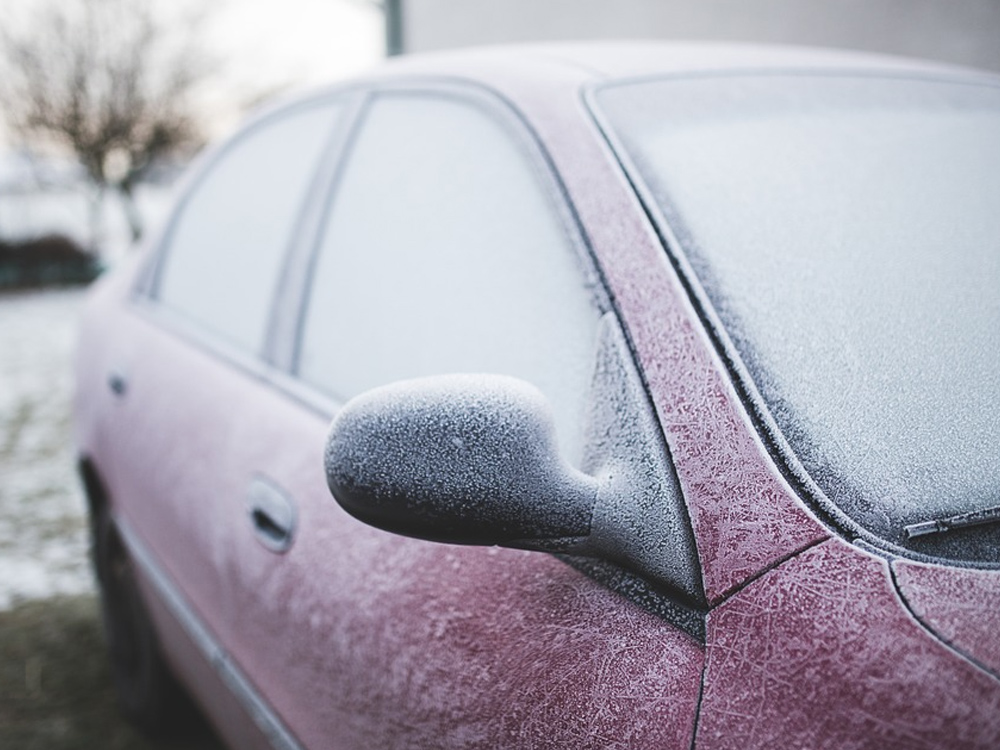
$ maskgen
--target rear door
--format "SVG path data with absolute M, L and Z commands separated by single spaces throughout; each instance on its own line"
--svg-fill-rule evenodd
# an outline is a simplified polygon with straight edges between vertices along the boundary
M 206 655 L 215 659 L 233 635 L 234 611 L 239 605 L 230 586 L 240 564 L 233 536 L 247 526 L 246 498 L 254 476 L 247 464 L 243 443 L 261 422 L 258 411 L 261 392 L 267 390 L 268 345 L 276 292 L 283 275 L 287 253 L 296 244 L 309 214 L 310 200 L 343 107 L 339 102 L 308 103 L 258 120 L 216 154 L 195 180 L 178 207 L 160 247 L 155 271 L 113 333 L 111 378 L 117 394 L 101 464 L 120 520 L 134 554 L 164 586 L 176 617 L 192 624 Z

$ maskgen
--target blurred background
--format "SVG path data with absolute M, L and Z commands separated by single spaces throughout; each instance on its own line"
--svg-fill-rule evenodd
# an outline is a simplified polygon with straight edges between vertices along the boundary
M 106 265 L 122 255 L 162 218 L 170 202 L 170 189 L 185 164 L 204 144 L 227 134 L 247 111 L 274 96 L 359 72 L 385 55 L 417 53 L 462 46 L 543 40 L 615 38 L 654 39 L 714 39 L 842 47 L 921 57 L 1000 71 L 1000 0 L 461 0 L 223 0 L 211 4 L 186 0 L 2 0 L 0 17 L 0 241 L 8 245 L 57 235 L 68 239 Z M 0 260 L 0 287 L 23 283 L 14 277 L 33 273 L 18 266 L 47 263 L 49 276 L 87 277 L 88 270 L 70 266 L 66 244 L 42 243 L 34 256 Z
M 151 747 L 116 719 L 89 563 L 83 498 L 75 475 L 70 409 L 75 320 L 88 283 L 155 234 L 170 207 L 178 177 L 204 146 L 227 135 L 247 112 L 275 97 L 358 73 L 384 57 L 480 44 L 575 39 L 713 39 L 841 47 L 920 57 L 1000 71 L 1000 0 L 220 0 L 2 0 L 0 7 L 0 748 L 132 748 Z M 207 738 L 159 747 L 215 747 Z

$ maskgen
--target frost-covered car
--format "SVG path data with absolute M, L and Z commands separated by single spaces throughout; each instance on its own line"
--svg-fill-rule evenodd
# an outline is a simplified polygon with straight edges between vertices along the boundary
M 831 52 L 717 46 L 573 45 L 461 52 L 394 62 L 363 78 L 270 109 L 201 161 L 161 237 L 95 289 L 82 324 L 76 421 L 115 677 L 126 713 L 147 727 L 168 726 L 180 683 L 233 748 L 806 748 L 1000 747 L 1000 709 L 1000 81 L 973 71 Z

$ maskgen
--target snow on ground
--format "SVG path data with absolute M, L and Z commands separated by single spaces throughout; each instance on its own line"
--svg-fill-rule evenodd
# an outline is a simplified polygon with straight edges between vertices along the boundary
M 70 414 L 72 387 L 72 360 L 77 316 L 85 292 L 76 289 L 0 294 L 0 611 L 26 599 L 87 592 L 95 588 L 89 564 L 84 496 L 75 471 Z

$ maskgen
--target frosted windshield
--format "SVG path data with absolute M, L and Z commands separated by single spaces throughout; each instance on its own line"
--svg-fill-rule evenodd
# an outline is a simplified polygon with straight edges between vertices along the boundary
M 849 516 L 872 532 L 902 544 L 904 525 L 1000 504 L 1000 89 L 982 84 L 896 79 L 771 75 L 664 80 L 608 87 L 597 96 L 601 107 L 678 240 L 709 301 L 783 435 L 813 480 Z

